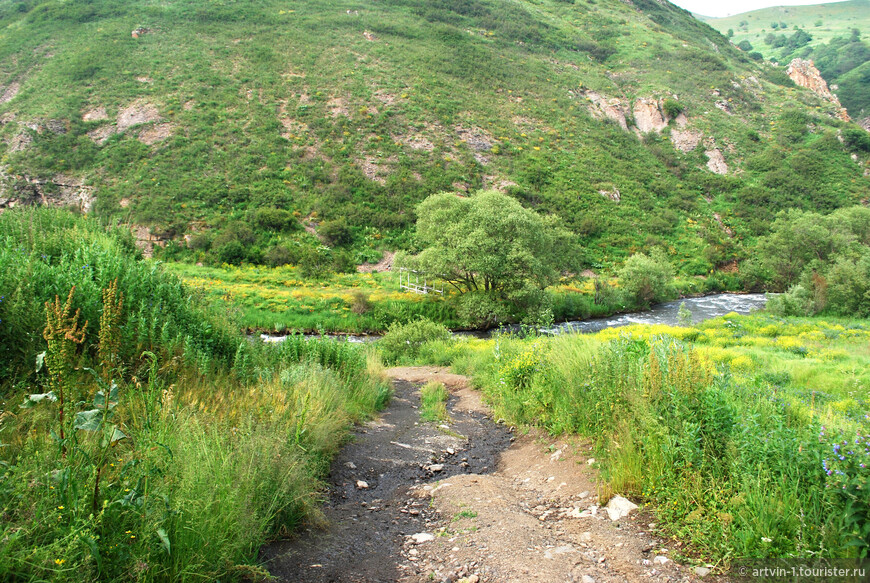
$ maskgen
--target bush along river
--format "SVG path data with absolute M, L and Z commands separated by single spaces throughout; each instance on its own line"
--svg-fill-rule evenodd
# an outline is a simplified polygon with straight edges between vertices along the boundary
M 546 328 L 539 329 L 540 333 L 553 335 L 572 332 L 579 333 L 593 333 L 609 328 L 613 328 L 636 324 L 649 324 L 678 325 L 682 323 L 680 317 L 680 306 L 685 304 L 685 309 L 691 313 L 691 322 L 694 324 L 731 313 L 745 315 L 765 307 L 768 297 L 764 294 L 744 294 L 723 293 L 683 299 L 657 304 L 648 310 L 604 318 L 562 322 Z M 306 337 L 343 339 L 349 342 L 360 343 L 375 341 L 381 337 L 377 335 L 311 334 Z M 471 336 L 486 338 L 497 332 L 519 331 L 521 326 L 509 326 L 491 330 L 465 331 L 455 333 L 456 336 Z M 282 342 L 286 335 L 259 334 L 264 342 Z

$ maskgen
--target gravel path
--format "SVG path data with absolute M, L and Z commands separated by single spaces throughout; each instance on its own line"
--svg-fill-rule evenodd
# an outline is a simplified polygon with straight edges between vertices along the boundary
M 656 535 L 654 518 L 638 509 L 615 521 L 600 507 L 595 483 L 596 471 L 589 444 L 579 439 L 532 434 L 516 436 L 512 429 L 491 421 L 478 393 L 470 388 L 467 378 L 433 367 L 390 369 L 396 391 L 390 405 L 379 418 L 361 427 L 333 463 L 324 525 L 310 527 L 296 539 L 264 547 L 261 557 L 269 570 L 281 582 L 507 582 L 518 581 L 591 583 L 701 580 L 694 568 L 679 565 L 669 557 L 678 547 Z M 419 417 L 419 385 L 432 379 L 444 382 L 451 391 L 448 407 L 451 419 L 448 424 L 423 423 Z M 721 580 L 708 574 L 703 581 Z

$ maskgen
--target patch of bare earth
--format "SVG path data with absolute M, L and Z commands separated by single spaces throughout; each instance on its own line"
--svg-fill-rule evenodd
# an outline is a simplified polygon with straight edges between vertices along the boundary
M 145 128 L 140 132 L 138 137 L 139 141 L 147 145 L 153 145 L 162 141 L 168 138 L 172 135 L 173 125 L 169 123 L 161 123 Z
M 20 89 L 20 85 L 18 82 L 14 82 L 9 85 L 5 87 L 0 87 L 0 104 L 9 102 L 19 93 Z
M 162 120 L 157 107 L 152 104 L 139 100 L 132 103 L 120 111 L 117 118 L 117 131 L 122 132 L 134 126 L 149 123 L 157 122 Z
M 369 155 L 357 161 L 357 164 L 367 178 L 382 185 L 386 185 L 386 177 L 390 175 L 394 165 L 399 161 L 394 155 L 387 158 L 381 158 Z
M 329 100 L 326 105 L 327 109 L 332 117 L 335 118 L 340 116 L 349 117 L 349 108 L 347 102 L 347 100 L 342 97 L 334 97 Z
M 86 111 L 82 116 L 82 120 L 86 122 L 91 121 L 101 121 L 109 119 L 107 111 L 105 107 L 100 106 Z
M 361 273 L 385 272 L 392 270 L 393 261 L 395 256 L 395 252 L 388 252 L 384 252 L 382 259 L 378 262 L 373 264 L 369 263 L 362 264 L 357 266 L 357 271 Z

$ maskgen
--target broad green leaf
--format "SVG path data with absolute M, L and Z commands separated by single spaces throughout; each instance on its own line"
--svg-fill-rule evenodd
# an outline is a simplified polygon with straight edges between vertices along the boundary
M 43 401 L 52 402 L 56 402 L 57 398 L 53 391 L 52 392 L 40 394 L 31 394 L 26 397 L 24 403 L 19 407 L 24 408 L 32 408 L 37 404 Z
M 118 386 L 113 382 L 109 391 L 108 406 L 108 410 L 113 410 L 117 404 L 118 400 Z M 106 409 L 106 397 L 104 391 L 98 391 L 95 396 L 93 402 L 95 407 L 101 409 Z
M 40 372 L 44 365 L 44 360 L 46 355 L 46 351 L 44 351 L 36 355 L 36 373 Z
M 76 414 L 76 418 L 74 426 L 76 429 L 80 429 L 88 431 L 98 431 L 101 425 L 103 416 L 103 411 L 99 409 L 93 409 L 86 411 L 80 412 Z
M 113 425 L 111 434 L 110 443 L 113 445 L 119 441 L 128 438 L 121 430 L 114 426 Z
M 156 532 L 159 538 L 164 549 L 166 550 L 167 554 L 171 554 L 171 548 L 170 541 L 167 534 L 164 529 L 158 528 Z

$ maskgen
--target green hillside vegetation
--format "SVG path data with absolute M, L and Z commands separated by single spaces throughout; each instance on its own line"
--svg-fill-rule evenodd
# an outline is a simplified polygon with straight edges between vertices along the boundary
M 733 34 L 732 41 L 746 52 L 784 63 L 798 57 L 813 60 L 823 77 L 833 89 L 852 117 L 860 120 L 870 117 L 870 46 L 866 39 L 870 29 L 870 1 L 860 0 L 810 6 L 770 8 L 721 19 L 704 19 L 725 35 Z
M 384 250 L 419 250 L 412 236 L 416 204 L 435 192 L 503 188 L 529 209 L 559 215 L 581 244 L 580 265 L 598 270 L 617 265 L 635 251 L 661 245 L 682 275 L 701 275 L 748 253 L 742 244 L 765 232 L 775 211 L 793 207 L 826 212 L 870 197 L 870 181 L 863 177 L 865 153 L 855 163 L 836 135 L 848 126 L 834 118 L 831 106 L 794 86 L 777 67 L 752 61 L 724 37 L 676 7 L 649 0 L 497 3 L 493 0 L 391 0 L 363 6 L 347 0 L 208 4 L 191 0 L 170 3 L 30 0 L 0 5 L 1 138 L 5 141 L 0 182 L 17 197 L 41 197 L 31 179 L 43 180 L 48 199 L 67 188 L 57 183 L 82 180 L 96 189 L 95 214 L 151 227 L 153 235 L 170 240 L 162 258 L 213 263 L 307 266 L 306 272 L 347 271 L 361 261 L 377 261 Z M 669 124 L 636 137 L 637 125 L 650 129 L 633 105 L 643 97 Z M 628 131 L 602 113 L 599 105 L 619 98 Z M 727 176 L 708 170 L 708 149 L 729 166 Z M 687 115 L 688 128 L 678 126 L 679 113 Z
M 238 333 L 238 325 L 222 306 L 213 306 L 156 265 L 142 260 L 126 232 L 107 232 L 95 222 L 52 209 L 7 212 L 0 216 L 0 465 L 0 581 L 112 581 L 253 580 L 267 575 L 255 562 L 261 544 L 318 517 L 321 479 L 351 423 L 365 418 L 384 404 L 390 392 L 375 356 L 346 343 L 291 338 L 279 346 L 254 343 Z
M 803 6 L 782 6 L 761 9 L 721 18 L 714 18 L 698 15 L 699 18 L 724 34 L 730 29 L 734 34 L 732 40 L 736 43 L 747 40 L 754 45 L 763 45 L 762 40 L 768 33 L 789 34 L 801 28 L 813 36 L 812 46 L 816 46 L 827 43 L 838 37 L 849 37 L 853 28 L 862 31 L 870 31 L 870 0 L 849 0 L 842 2 L 834 2 Z

